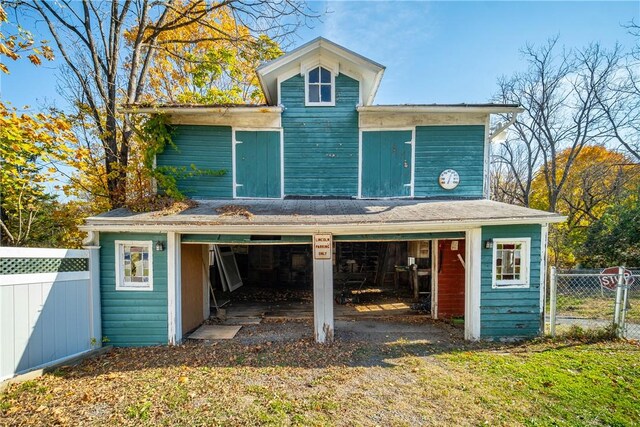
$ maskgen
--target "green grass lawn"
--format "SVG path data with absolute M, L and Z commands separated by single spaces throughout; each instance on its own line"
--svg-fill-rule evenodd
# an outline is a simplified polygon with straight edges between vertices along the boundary
M 326 346 L 316 345 L 309 338 L 295 341 L 244 345 L 230 341 L 213 346 L 197 345 L 116 350 L 75 367 L 62 369 L 25 383 L 12 385 L 0 395 L 0 425 L 187 425 L 481 425 L 640 425 L 640 345 L 621 341 L 586 343 L 575 341 L 543 341 L 510 345 L 449 343 L 445 344 L 402 340 L 390 343 L 342 342 Z

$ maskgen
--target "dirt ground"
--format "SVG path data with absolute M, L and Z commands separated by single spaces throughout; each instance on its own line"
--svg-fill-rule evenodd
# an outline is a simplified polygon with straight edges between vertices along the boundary
M 11 386 L 0 396 L 0 425 L 277 425 L 373 426 L 378 425 L 523 425 L 553 408 L 540 399 L 526 395 L 522 375 L 480 366 L 479 362 L 468 362 L 475 357 L 498 357 L 497 361 L 523 360 L 525 354 L 553 357 L 554 345 L 531 349 L 525 344 L 465 343 L 461 327 L 416 317 L 387 321 L 336 322 L 336 343 L 324 345 L 313 342 L 311 321 L 268 322 L 258 325 L 244 325 L 234 340 L 186 342 L 176 347 L 116 348 L 107 354 L 85 361 L 77 366 L 62 368 L 35 380 Z M 633 420 L 640 416 L 631 404 L 619 410 Z M 623 377 L 635 378 L 633 372 L 627 375 L 616 366 L 617 385 Z M 623 350 L 636 359 L 637 353 L 624 346 Z M 569 414 L 569 422 L 552 424 L 576 425 Z M 617 343 L 607 354 L 621 350 Z M 629 402 L 639 397 L 633 390 Z M 609 408 L 607 414 L 615 414 L 615 408 Z M 617 405 L 624 395 L 616 395 Z M 546 358 L 540 366 L 550 365 Z

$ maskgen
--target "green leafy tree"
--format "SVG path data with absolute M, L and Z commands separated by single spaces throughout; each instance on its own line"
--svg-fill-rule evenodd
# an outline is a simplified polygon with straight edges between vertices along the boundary
M 607 209 L 600 219 L 595 222 L 588 228 L 586 241 L 579 252 L 579 259 L 582 265 L 589 267 L 596 267 L 618 265 L 634 267 L 640 266 L 640 196 L 640 186 L 634 193 L 622 203 L 616 204 Z

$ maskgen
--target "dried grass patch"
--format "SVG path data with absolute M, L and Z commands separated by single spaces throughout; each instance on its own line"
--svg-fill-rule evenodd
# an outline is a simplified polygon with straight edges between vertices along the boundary
M 405 340 L 385 344 L 363 341 L 318 345 L 308 336 L 291 338 L 287 328 L 306 331 L 310 324 L 275 323 L 256 327 L 252 332 L 270 337 L 283 334 L 283 339 L 270 339 L 248 344 L 236 340 L 205 344 L 118 349 L 75 367 L 65 368 L 24 384 L 11 386 L 0 397 L 0 425 L 53 425 L 298 425 L 363 426 L 386 425 L 576 425 L 592 419 L 596 424 L 638 425 L 640 416 L 632 404 L 638 398 L 637 359 L 639 347 L 623 342 L 594 344 L 542 342 L 502 345 L 481 343 L 438 345 Z

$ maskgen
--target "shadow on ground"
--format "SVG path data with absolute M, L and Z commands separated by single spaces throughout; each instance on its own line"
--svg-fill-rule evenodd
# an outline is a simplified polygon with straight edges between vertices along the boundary
M 410 356 L 425 358 L 443 353 L 478 350 L 496 347 L 505 348 L 505 343 L 472 343 L 463 341 L 463 329 L 441 322 L 433 321 L 407 322 L 375 320 L 367 321 L 336 321 L 336 340 L 330 344 L 317 344 L 310 334 L 313 325 L 308 321 L 269 322 L 257 325 L 245 325 L 233 340 L 207 341 L 187 340 L 180 346 L 159 346 L 136 348 L 115 348 L 108 354 L 87 360 L 78 366 L 59 369 L 57 374 L 74 377 L 93 376 L 114 372 L 124 372 L 180 366 L 195 368 L 205 367 L 218 368 L 246 367 L 253 368 L 278 367 L 307 368 L 348 367 L 395 367 L 394 359 Z

